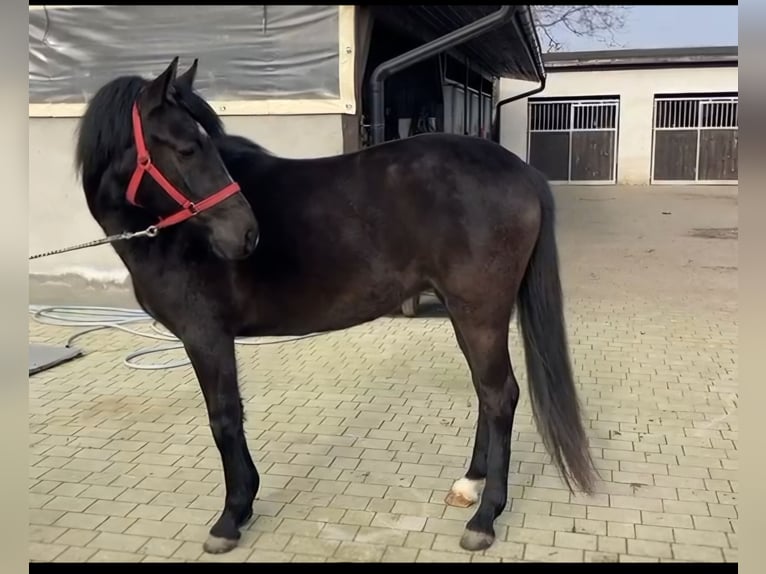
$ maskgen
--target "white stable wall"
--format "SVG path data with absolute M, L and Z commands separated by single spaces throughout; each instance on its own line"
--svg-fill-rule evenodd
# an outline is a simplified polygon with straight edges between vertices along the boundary
M 550 97 L 619 96 L 620 100 L 617 160 L 617 184 L 646 185 L 650 183 L 652 143 L 653 103 L 655 94 L 686 94 L 720 92 L 738 92 L 738 67 L 696 67 L 685 68 L 622 70 L 576 71 L 559 72 L 549 68 L 546 89 L 533 97 L 545 98 Z M 527 98 L 502 106 L 500 128 L 500 143 L 523 159 L 527 160 L 527 125 L 528 117 Z M 533 89 L 537 84 L 522 81 L 501 79 L 499 99 L 506 98 Z

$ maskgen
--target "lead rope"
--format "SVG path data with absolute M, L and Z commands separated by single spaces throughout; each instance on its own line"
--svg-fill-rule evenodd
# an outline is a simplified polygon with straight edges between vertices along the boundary
M 140 237 L 156 237 L 160 229 L 155 226 L 150 226 L 146 229 L 138 232 L 125 232 L 100 239 L 69 247 L 42 253 L 30 256 L 28 260 L 32 260 L 49 256 L 87 248 L 123 240 L 128 240 Z

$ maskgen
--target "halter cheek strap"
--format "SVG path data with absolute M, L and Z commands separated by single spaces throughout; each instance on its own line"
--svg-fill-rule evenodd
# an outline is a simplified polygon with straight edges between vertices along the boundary
M 167 180 L 152 162 L 144 139 L 141 121 L 137 105 L 134 103 L 132 110 L 132 121 L 135 143 L 137 151 L 137 164 L 129 183 L 126 194 L 128 202 L 138 207 L 136 197 L 143 175 L 147 174 L 158 183 L 167 194 L 177 203 L 181 206 L 180 210 L 160 220 L 155 226 L 159 229 L 180 223 L 192 217 L 198 213 L 217 205 L 229 197 L 240 191 L 240 186 L 233 181 L 217 192 L 196 203 L 193 202 Z

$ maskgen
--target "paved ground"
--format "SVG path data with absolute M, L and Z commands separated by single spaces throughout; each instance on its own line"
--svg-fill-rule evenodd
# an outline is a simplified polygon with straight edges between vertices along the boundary
M 262 476 L 262 489 L 254 508 L 256 518 L 244 532 L 240 547 L 224 556 L 204 555 L 201 545 L 223 502 L 222 474 L 197 385 L 188 368 L 135 372 L 120 363 L 130 351 L 152 344 L 127 334 L 88 335 L 77 341 L 89 355 L 30 378 L 30 558 L 39 561 L 180 560 L 285 561 L 324 560 L 451 561 L 737 561 L 737 465 L 736 244 L 731 231 L 737 227 L 736 189 L 627 189 L 608 187 L 559 189 L 561 251 L 571 349 L 594 456 L 602 478 L 593 497 L 573 496 L 564 489 L 531 421 L 521 350 L 514 326 L 511 347 L 523 393 L 514 428 L 509 505 L 498 521 L 498 542 L 484 553 L 468 554 L 457 543 L 471 511 L 447 507 L 442 501 L 453 480 L 462 476 L 470 451 L 477 405 L 466 367 L 441 308 L 427 300 L 418 319 L 386 318 L 347 331 L 294 343 L 239 349 L 249 444 Z M 30 341 L 61 343 L 72 330 L 30 323 Z M 70 302 L 96 304 L 71 295 Z

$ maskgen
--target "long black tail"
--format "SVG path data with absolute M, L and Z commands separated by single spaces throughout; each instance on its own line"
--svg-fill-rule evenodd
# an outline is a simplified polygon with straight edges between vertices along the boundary
M 573 492 L 572 481 L 585 493 L 592 492 L 595 473 L 582 420 L 568 352 L 555 230 L 555 210 L 553 194 L 547 182 L 543 180 L 541 197 L 542 217 L 540 233 L 520 288 L 518 303 L 518 314 L 523 337 L 530 395 L 534 418 L 545 445 L 559 469 L 568 488 Z

